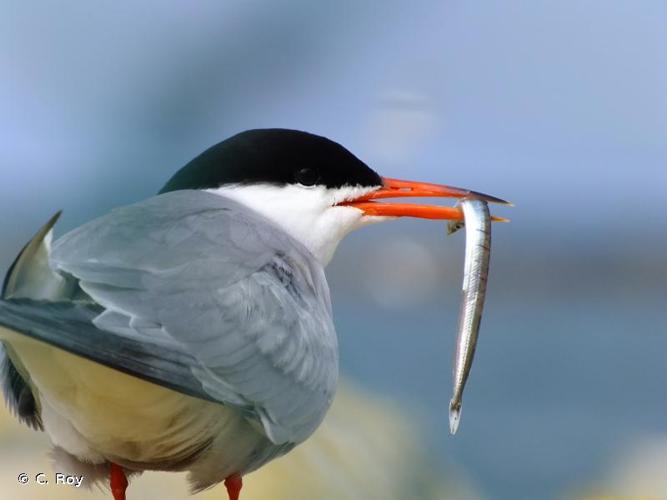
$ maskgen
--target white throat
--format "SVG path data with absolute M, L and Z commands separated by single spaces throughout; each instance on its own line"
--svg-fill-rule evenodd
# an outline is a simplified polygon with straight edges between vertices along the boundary
M 340 202 L 356 198 L 379 188 L 355 187 L 347 187 L 335 189 L 328 189 L 322 186 L 307 187 L 299 185 L 275 186 L 267 184 L 257 185 L 232 185 L 208 190 L 212 193 L 232 199 L 260 213 L 307 247 L 324 267 L 329 263 L 339 243 L 348 233 L 365 225 L 382 220 L 382 218 L 366 217 L 358 208 L 335 205 Z

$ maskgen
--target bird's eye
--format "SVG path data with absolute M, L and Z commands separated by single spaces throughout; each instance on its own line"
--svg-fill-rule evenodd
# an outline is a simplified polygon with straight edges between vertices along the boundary
M 297 171 L 295 175 L 295 181 L 304 186 L 313 186 L 318 182 L 319 178 L 319 173 L 314 169 L 308 168 L 304 168 Z

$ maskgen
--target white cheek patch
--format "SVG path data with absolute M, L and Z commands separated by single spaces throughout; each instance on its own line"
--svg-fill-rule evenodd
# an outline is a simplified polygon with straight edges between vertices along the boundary
M 361 211 L 356 208 L 336 205 L 341 202 L 353 200 L 380 188 L 348 187 L 336 189 L 328 189 L 322 186 L 307 187 L 298 185 L 276 186 L 265 184 L 258 185 L 235 185 L 206 190 L 212 193 L 232 199 L 262 214 L 296 239 L 304 244 L 324 266 L 330 261 L 340 241 L 350 232 L 373 221 L 366 221 Z

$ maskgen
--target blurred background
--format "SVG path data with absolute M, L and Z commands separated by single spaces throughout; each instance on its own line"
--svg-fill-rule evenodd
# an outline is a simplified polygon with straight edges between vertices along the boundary
M 288 126 L 336 139 L 383 175 L 459 185 L 513 200 L 517 207 L 495 209 L 513 223 L 494 226 L 494 245 L 486 312 L 458 435 L 448 436 L 447 412 L 463 259 L 463 233 L 446 238 L 443 224 L 405 219 L 350 235 L 328 269 L 346 382 L 335 412 L 303 454 L 271 465 L 247 481 L 248 499 L 257 498 L 364 498 L 451 498 L 534 499 L 595 498 L 606 495 L 667 499 L 667 362 L 667 230 L 665 199 L 667 176 L 667 2 L 661 0 L 400 1 L 214 0 L 195 2 L 1 2 L 0 11 L 0 269 L 6 269 L 21 247 L 56 209 L 64 209 L 59 234 L 115 207 L 150 196 L 181 166 L 209 146 L 243 129 Z M 70 491 L 16 486 L 18 468 L 46 463 L 46 438 L 19 427 L 2 411 L 0 489 L 15 498 L 69 498 Z M 185 498 L 168 474 L 148 474 L 137 480 L 135 498 L 150 496 L 156 487 Z M 353 441 L 352 449 L 331 449 Z M 348 482 L 359 488 L 333 489 Z

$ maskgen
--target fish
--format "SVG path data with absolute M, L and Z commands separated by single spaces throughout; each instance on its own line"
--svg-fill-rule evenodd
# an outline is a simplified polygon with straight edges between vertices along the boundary
M 453 371 L 453 394 L 449 406 L 449 420 L 450 432 L 453 436 L 457 431 L 460 421 L 463 392 L 473 363 L 485 299 L 489 269 L 491 249 L 491 223 L 492 219 L 487 203 L 481 199 L 467 198 L 459 202 L 464 216 L 464 224 L 466 236 L 464 272 L 462 290 L 462 300 L 459 319 L 459 324 Z M 460 223 L 449 226 L 447 231 L 451 234 L 462 227 Z
M 465 224 L 463 220 L 453 220 L 448 222 L 447 227 L 447 235 L 451 235 L 457 232 L 462 228 L 466 225 Z

